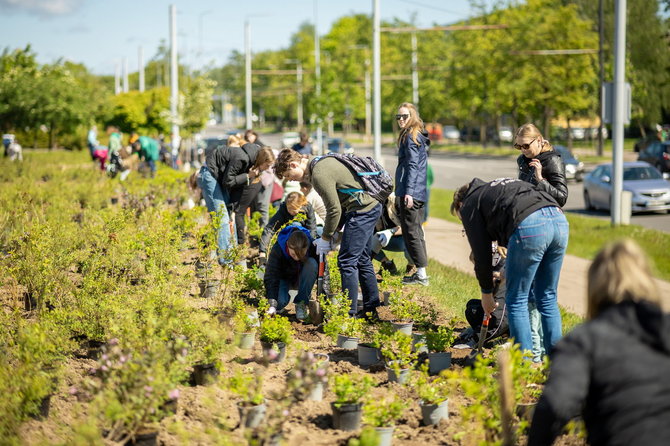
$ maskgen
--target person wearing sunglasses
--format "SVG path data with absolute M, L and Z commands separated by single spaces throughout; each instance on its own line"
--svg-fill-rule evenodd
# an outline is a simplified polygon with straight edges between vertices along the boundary
M 403 284 L 420 284 L 426 286 L 430 283 L 426 271 L 428 262 L 426 246 L 422 227 L 424 212 L 424 208 L 427 203 L 427 157 L 430 141 L 421 119 L 414 105 L 410 103 L 404 103 L 399 107 L 395 117 L 400 130 L 397 141 L 398 147 L 398 162 L 395 175 L 395 191 L 397 206 L 400 212 L 401 227 L 407 251 L 417 269 L 413 274 L 403 278 Z
M 549 142 L 545 140 L 535 125 L 528 123 L 521 126 L 516 132 L 514 147 L 522 152 L 516 160 L 519 167 L 519 179 L 532 184 L 539 190 L 546 192 L 553 197 L 562 208 L 568 199 L 568 191 L 564 164 L 560 155 L 553 148 Z M 533 341 L 533 360 L 538 363 L 546 353 L 542 343 L 544 337 L 540 320 L 540 315 L 537 309 L 534 297 L 534 285 L 531 285 L 529 297 L 529 309 L 531 324 L 531 333 Z
M 521 152 L 517 160 L 519 168 L 519 179 L 531 183 L 539 190 L 545 191 L 552 196 L 562 208 L 565 204 L 569 195 L 565 175 L 565 166 L 560 155 L 553 148 L 549 141 L 545 140 L 536 126 L 530 122 L 521 126 L 516 133 L 514 147 Z

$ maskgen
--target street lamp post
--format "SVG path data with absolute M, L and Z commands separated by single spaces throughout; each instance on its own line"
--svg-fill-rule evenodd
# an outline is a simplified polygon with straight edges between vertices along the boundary
M 252 95 L 251 72 L 251 46 L 250 37 L 251 32 L 248 18 L 245 22 L 245 103 L 246 125 L 246 129 L 252 129 Z
M 374 151 L 374 157 L 379 163 L 383 165 L 383 160 L 381 154 L 381 88 L 380 55 L 380 0 L 373 0 L 373 85 L 374 135 L 373 145 Z
M 304 125 L 303 102 L 303 88 L 302 84 L 303 80 L 303 70 L 301 61 L 297 59 L 286 59 L 285 63 L 296 63 L 296 73 L 297 77 L 296 81 L 297 97 L 297 120 L 298 128 L 302 129 Z

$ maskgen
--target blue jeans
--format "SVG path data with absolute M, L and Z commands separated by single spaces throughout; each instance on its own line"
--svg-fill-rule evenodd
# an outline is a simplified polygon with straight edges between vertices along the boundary
M 507 284 L 506 303 L 509 310 L 509 322 L 511 335 L 525 352 L 533 350 L 528 304 L 529 293 L 533 282 L 535 302 L 541 316 L 542 327 L 544 334 L 544 347 L 548 354 L 553 346 L 562 336 L 561 319 L 556 296 L 561 267 L 568 243 L 569 231 L 568 222 L 559 207 L 550 206 L 538 210 L 527 217 L 517 226 L 508 243 L 508 253 L 506 261 Z
M 227 193 L 219 184 L 207 168 L 206 166 L 202 166 L 196 178 L 198 186 L 202 189 L 208 211 L 217 213 L 220 217 L 220 221 L 218 233 L 218 249 L 219 263 L 222 265 L 230 263 L 225 257 L 226 253 L 231 246 L 231 240 L 233 236 L 231 233 L 230 222 L 227 206 Z
M 307 304 L 318 275 L 318 262 L 313 257 L 308 257 L 301 269 L 298 280 L 298 293 L 294 300 L 295 304 L 302 303 Z M 288 303 L 290 299 L 289 293 L 288 293 L 292 284 L 287 280 L 280 278 L 278 298 L 278 306 L 277 310 L 283 309 Z
M 376 277 L 371 257 L 372 237 L 373 239 L 375 225 L 382 212 L 382 207 L 379 203 L 375 208 L 367 212 L 351 212 L 345 215 L 345 227 L 338 257 L 338 266 L 340 270 L 342 286 L 343 291 L 347 293 L 351 301 L 350 316 L 355 316 L 358 311 L 358 289 L 359 283 L 363 295 L 364 311 L 371 311 L 380 305 L 379 294 Z

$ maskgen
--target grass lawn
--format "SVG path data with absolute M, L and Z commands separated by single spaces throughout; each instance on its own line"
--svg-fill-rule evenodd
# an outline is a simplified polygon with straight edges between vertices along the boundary
M 570 238 L 567 253 L 572 255 L 587 259 L 592 259 L 605 243 L 616 239 L 629 238 L 637 242 L 652 260 L 655 266 L 655 276 L 664 280 L 670 280 L 670 234 L 656 230 L 648 229 L 635 225 L 612 227 L 608 221 L 584 216 L 567 213 L 566 215 L 570 224 Z M 458 219 L 450 214 L 449 210 L 453 199 L 453 191 L 433 188 L 430 197 L 430 216 L 441 218 L 452 222 L 461 223 Z

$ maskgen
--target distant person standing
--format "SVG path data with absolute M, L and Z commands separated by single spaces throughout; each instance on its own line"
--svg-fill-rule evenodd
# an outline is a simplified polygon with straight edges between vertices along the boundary
M 302 155 L 312 155 L 312 146 L 309 141 L 309 136 L 304 132 L 300 132 L 300 141 L 292 146 L 292 149 Z
M 4 155 L 5 157 L 9 156 L 8 149 L 10 145 L 14 140 L 15 138 L 15 134 L 11 134 L 7 133 L 9 134 L 3 134 L 2 139 L 3 137 Z
M 13 161 L 17 160 L 19 161 L 23 161 L 22 152 L 22 147 L 15 138 L 14 138 L 7 149 L 7 153 L 10 160 Z
M 420 284 L 426 286 L 430 283 L 426 271 L 428 262 L 427 253 L 422 224 L 425 216 L 424 207 L 427 203 L 427 155 L 430 142 L 422 121 L 414 105 L 410 103 L 403 103 L 398 109 L 396 117 L 400 131 L 397 141 L 398 147 L 398 163 L 395 176 L 395 190 L 397 205 L 400 212 L 400 219 L 402 232 L 407 250 L 417 268 L 415 273 L 402 279 L 404 284 Z
M 88 132 L 87 137 L 87 143 L 90 153 L 92 160 L 95 161 L 94 153 L 97 148 L 98 144 L 97 133 L 97 126 L 93 125 Z

